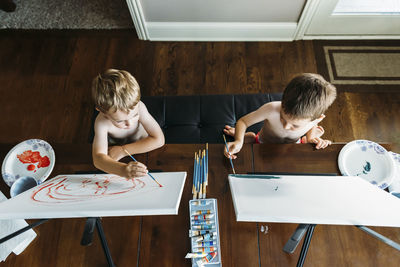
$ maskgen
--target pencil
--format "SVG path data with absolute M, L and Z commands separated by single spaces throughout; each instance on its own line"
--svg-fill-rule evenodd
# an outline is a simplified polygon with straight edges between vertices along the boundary
M 123 149 L 128 156 L 130 156 L 133 161 L 137 162 L 137 161 L 126 149 L 122 146 Z M 163 186 L 148 172 L 148 175 L 161 187 Z
M 223 138 L 226 146 L 227 152 L 230 154 L 228 146 L 226 140 L 225 136 L 223 133 Z M 230 158 L 229 158 L 232 169 L 234 174 L 235 174 L 235 171 L 232 159 Z

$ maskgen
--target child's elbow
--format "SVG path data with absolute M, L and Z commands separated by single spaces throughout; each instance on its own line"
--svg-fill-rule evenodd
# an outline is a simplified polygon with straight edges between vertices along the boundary
M 164 146 L 165 142 L 165 138 L 164 135 L 161 135 L 158 141 L 158 147 L 160 147 Z

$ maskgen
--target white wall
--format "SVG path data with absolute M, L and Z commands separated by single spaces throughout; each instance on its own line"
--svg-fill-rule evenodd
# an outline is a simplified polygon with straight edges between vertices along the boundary
M 296 29 L 304 6 L 307 0 L 126 0 L 132 16 L 139 38 L 144 40 L 161 41 L 292 41 L 296 33 Z
M 147 22 L 293 22 L 297 23 L 306 0 L 141 0 L 141 4 L 144 12 L 144 17 Z

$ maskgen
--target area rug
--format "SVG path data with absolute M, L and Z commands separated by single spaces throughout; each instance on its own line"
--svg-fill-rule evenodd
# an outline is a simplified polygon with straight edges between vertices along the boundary
M 133 28 L 133 22 L 127 4 L 125 0 L 33 0 L 13 0 L 17 7 L 14 12 L 8 13 L 0 10 L 0 29 L 122 29 Z
M 340 41 L 314 41 L 314 47 L 318 70 L 323 76 L 338 88 L 347 91 L 391 91 L 396 90 L 400 91 L 400 42 L 386 41 Z

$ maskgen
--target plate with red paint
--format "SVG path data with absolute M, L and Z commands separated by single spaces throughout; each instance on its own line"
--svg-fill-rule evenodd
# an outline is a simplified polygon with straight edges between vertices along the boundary
M 35 178 L 39 184 L 46 180 L 53 170 L 55 162 L 55 154 L 53 148 L 46 141 L 38 139 L 29 139 L 18 144 L 9 151 L 4 160 L 2 166 L 2 173 L 3 179 L 7 185 L 11 187 L 13 183 L 21 177 L 28 176 Z

